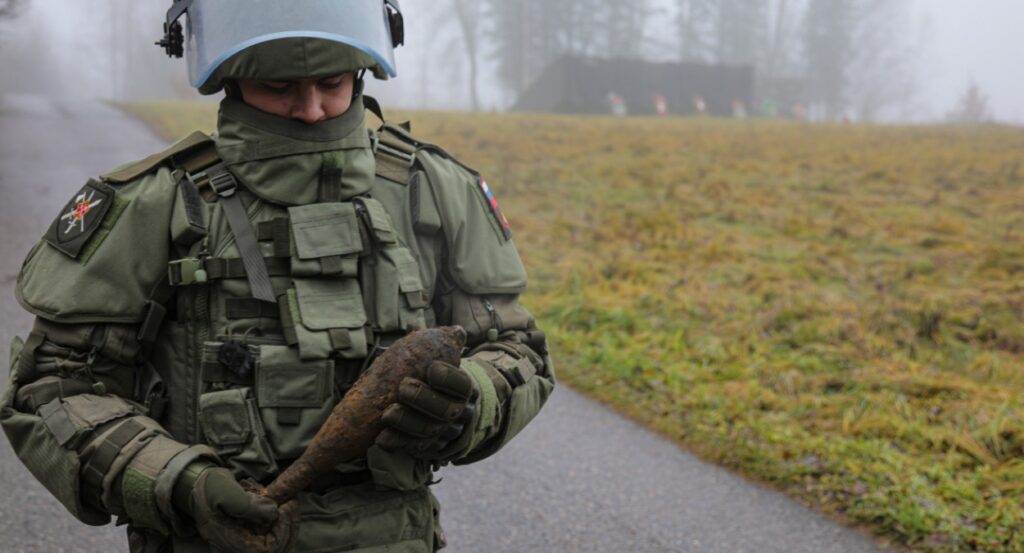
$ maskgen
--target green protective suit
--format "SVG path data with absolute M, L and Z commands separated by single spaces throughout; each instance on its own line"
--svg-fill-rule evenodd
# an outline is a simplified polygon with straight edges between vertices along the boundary
M 462 363 L 480 389 L 475 419 L 439 460 L 425 461 L 374 447 L 300 496 L 301 521 L 296 551 L 431 551 L 443 546 L 438 504 L 427 487 L 438 466 L 474 462 L 495 453 L 535 417 L 555 386 L 543 333 L 516 299 L 526 286 L 526 275 L 506 224 L 479 176 L 436 147 L 419 142 L 398 126 L 366 130 L 361 102 L 340 117 L 311 125 L 266 114 L 228 97 L 222 104 L 215 139 L 197 132 L 160 153 L 90 181 L 63 210 L 42 241 L 30 253 L 18 278 L 17 299 L 38 318 L 29 336 L 13 345 L 11 381 L 1 405 L 0 422 L 21 460 L 73 515 L 89 525 L 105 524 L 114 516 L 128 522 L 131 551 L 207 551 L 189 518 L 175 509 L 171 496 L 177 478 L 191 463 L 204 460 L 228 467 L 237 477 L 266 482 L 301 453 L 330 411 L 377 352 L 414 327 L 459 324 L 469 332 L 469 347 Z

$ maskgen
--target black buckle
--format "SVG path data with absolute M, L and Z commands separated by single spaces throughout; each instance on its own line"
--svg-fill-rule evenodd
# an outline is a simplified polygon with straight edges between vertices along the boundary
M 199 189 L 205 186 L 209 186 L 219 197 L 228 197 L 234 194 L 237 188 L 237 182 L 232 174 L 224 167 L 214 166 L 207 170 L 194 174 L 186 173 L 186 177 Z

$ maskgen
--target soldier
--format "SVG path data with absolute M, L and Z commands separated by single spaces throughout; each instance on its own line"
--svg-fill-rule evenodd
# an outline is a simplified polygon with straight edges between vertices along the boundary
M 397 0 L 314 1 L 297 10 L 292 2 L 235 0 L 174 0 L 161 44 L 172 56 L 187 53 L 192 84 L 204 95 L 225 91 L 215 136 L 194 133 L 161 152 L 88 181 L 64 208 L 26 260 L 18 279 L 17 298 L 37 318 L 29 336 L 13 342 L 11 375 L 0 413 L 3 429 L 25 465 L 74 516 L 88 524 L 127 523 L 131 552 L 246 551 L 228 529 L 247 525 L 264 539 L 256 551 L 433 551 L 444 546 L 437 501 L 428 489 L 439 466 L 475 462 L 498 451 L 534 418 L 555 386 L 544 335 L 518 300 L 527 278 L 506 222 L 479 174 L 400 126 L 364 127 L 364 107 L 379 112 L 376 102 L 362 94 L 364 73 L 383 79 L 396 76 L 392 50 L 404 41 Z M 470 338 L 460 366 L 433 363 L 422 380 L 404 380 L 397 402 L 383 413 L 386 428 L 363 457 L 347 463 L 281 508 L 240 482 L 267 482 L 299 455 L 331 410 L 377 353 L 412 328 L 461 324 Z

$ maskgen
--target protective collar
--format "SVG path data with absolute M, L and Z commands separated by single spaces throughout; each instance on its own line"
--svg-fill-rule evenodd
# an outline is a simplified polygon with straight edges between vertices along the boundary
M 345 113 L 337 117 L 312 124 L 263 112 L 235 98 L 225 98 L 221 104 L 218 123 L 217 149 L 222 159 L 245 186 L 260 198 L 283 205 L 300 205 L 322 201 L 340 201 L 367 192 L 373 182 L 375 167 L 369 135 L 364 126 L 365 112 L 360 95 Z

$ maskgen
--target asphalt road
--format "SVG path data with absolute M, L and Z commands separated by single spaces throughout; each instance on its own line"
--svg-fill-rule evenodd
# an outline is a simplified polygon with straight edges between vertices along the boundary
M 808 510 L 780 494 L 762 488 L 697 458 L 562 386 L 538 419 L 499 455 L 472 466 L 445 469 L 436 490 L 444 507 L 443 521 L 449 540 L 449 551 L 456 553 L 541 551 L 604 553 L 638 552 L 807 553 L 871 552 L 879 550 L 871 541 Z M 6 359 L 10 336 L 26 333 L 31 321 L 13 298 L 13 286 L 21 260 L 73 193 L 89 178 L 123 162 L 157 152 L 163 144 L 143 127 L 114 109 L 98 103 L 12 96 L 0 99 L 0 336 L 0 358 Z M 126 540 L 120 528 L 90 528 L 75 521 L 18 462 L 3 436 L 0 440 L 0 552 L 84 553 L 126 551 Z

